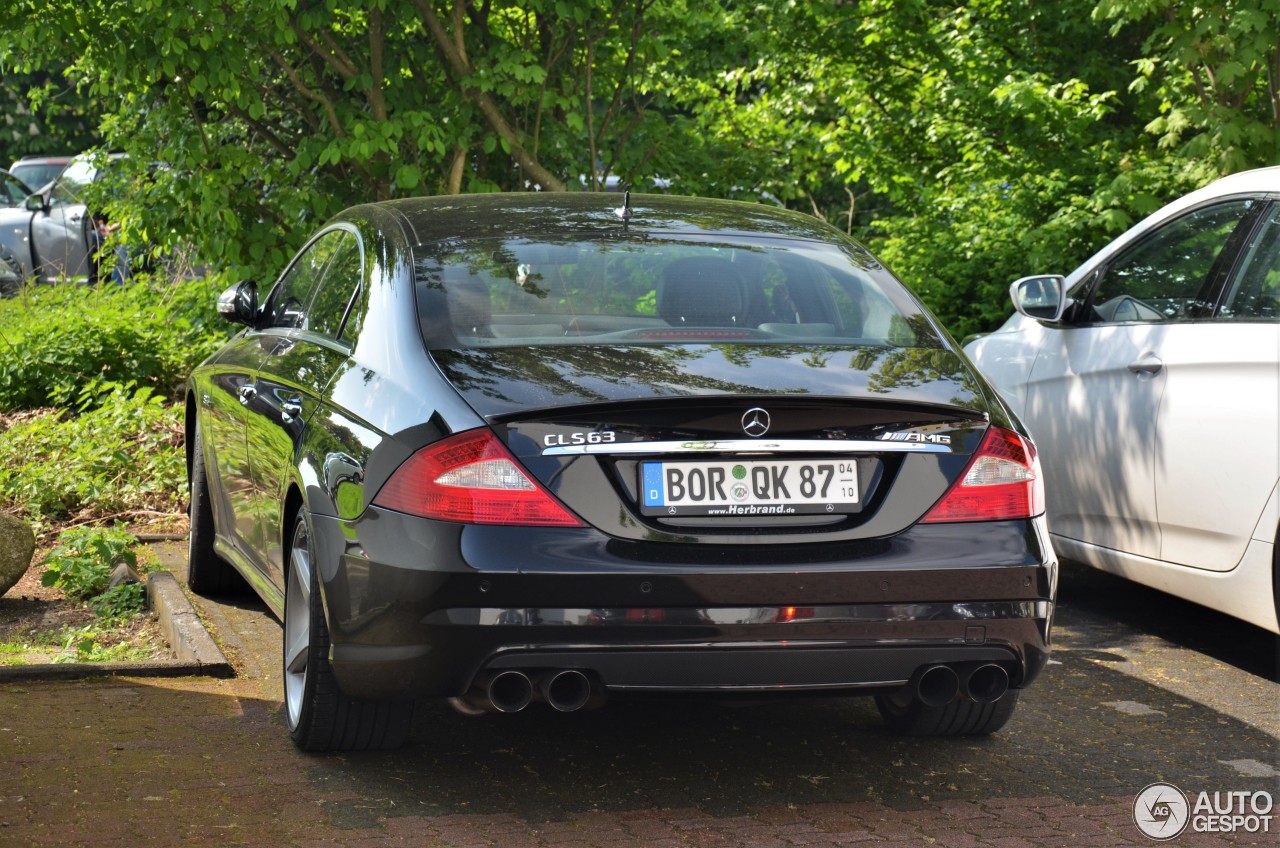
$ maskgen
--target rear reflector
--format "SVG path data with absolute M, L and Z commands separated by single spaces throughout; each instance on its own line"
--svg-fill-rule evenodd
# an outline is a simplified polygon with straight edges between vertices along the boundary
M 584 526 L 581 522 L 544 488 L 528 476 L 494 434 L 486 430 L 474 430 L 454 435 L 417 452 L 401 465 L 374 498 L 374 505 L 422 517 L 462 523 L 537 526 Z
M 1034 444 L 1018 434 L 1000 427 L 991 426 L 964 474 L 921 521 L 928 523 L 1022 519 L 1037 516 L 1044 511 L 1044 490 Z

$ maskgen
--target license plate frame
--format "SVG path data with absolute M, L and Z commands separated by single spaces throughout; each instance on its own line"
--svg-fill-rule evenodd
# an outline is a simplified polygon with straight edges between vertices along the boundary
M 679 460 L 644 461 L 639 464 L 640 512 L 646 516 L 731 518 L 800 515 L 845 515 L 860 512 L 863 506 L 862 482 L 864 475 L 857 457 L 833 457 Z

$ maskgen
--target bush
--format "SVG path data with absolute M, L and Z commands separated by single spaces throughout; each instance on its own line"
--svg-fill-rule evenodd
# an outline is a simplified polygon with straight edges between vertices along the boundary
M 101 596 L 106 589 L 114 569 L 120 562 L 136 568 L 137 558 L 131 548 L 138 540 L 130 534 L 118 529 L 79 527 L 69 529 L 60 534 L 57 544 L 46 557 L 45 564 L 47 569 L 41 580 L 45 586 L 58 586 L 70 598 L 84 600 Z
M 229 324 L 216 317 L 217 280 L 200 279 L 153 285 L 143 282 L 129 287 L 60 285 L 27 287 L 18 297 L 0 301 L 0 411 L 36 409 L 65 403 L 74 398 L 87 383 L 128 381 L 172 397 L 192 368 L 225 340 Z
M 23 513 L 35 520 L 57 519 L 86 512 L 99 517 L 142 510 L 179 513 L 185 496 L 185 459 L 183 451 L 183 419 L 181 407 L 168 406 L 149 388 L 128 384 L 93 383 L 80 392 L 76 399 L 84 411 L 77 415 L 51 409 L 15 416 L 10 428 L 0 433 L 0 507 Z

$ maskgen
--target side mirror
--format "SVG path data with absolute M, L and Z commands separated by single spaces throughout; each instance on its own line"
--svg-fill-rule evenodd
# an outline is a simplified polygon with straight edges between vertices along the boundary
M 1066 306 L 1064 285 L 1065 279 L 1062 275 L 1037 275 L 1018 279 L 1010 286 L 1010 296 L 1017 311 L 1030 318 L 1041 321 L 1056 322 L 1060 321 Z
M 217 310 L 222 317 L 230 322 L 256 327 L 258 320 L 258 300 L 256 283 L 252 281 L 242 281 L 222 292 L 218 299 Z
M 42 212 L 47 210 L 48 206 L 43 195 L 38 193 L 27 196 L 24 202 L 25 209 L 30 212 Z

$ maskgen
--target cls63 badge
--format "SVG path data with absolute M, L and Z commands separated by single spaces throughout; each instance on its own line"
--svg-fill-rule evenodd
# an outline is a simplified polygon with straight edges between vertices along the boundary
M 555 447 L 584 445 L 607 444 L 616 442 L 616 433 L 612 431 L 592 431 L 590 432 L 577 432 L 545 435 L 543 439 L 544 447 Z

